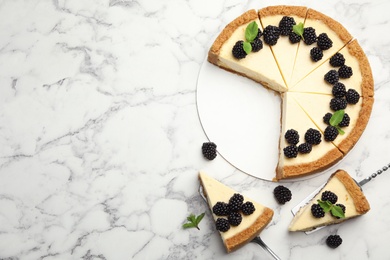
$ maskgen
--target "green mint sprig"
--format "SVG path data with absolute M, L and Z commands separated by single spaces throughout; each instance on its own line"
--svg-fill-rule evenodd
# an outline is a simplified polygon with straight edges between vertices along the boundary
M 300 22 L 300 23 L 293 26 L 293 32 L 300 36 L 304 41 L 303 33 L 304 31 L 304 26 L 302 22 Z
M 333 216 L 341 218 L 345 218 L 345 215 L 341 207 L 331 203 L 331 202 L 327 200 L 328 201 L 317 200 L 318 203 L 324 211 L 325 213 L 330 212 L 331 212 Z
M 254 21 L 249 24 L 248 25 L 245 30 L 245 40 L 243 44 L 243 48 L 246 53 L 248 54 L 252 51 L 252 47 L 251 43 L 254 41 L 258 34 L 258 24 Z
M 202 213 L 201 215 L 195 216 L 194 214 L 190 214 L 187 218 L 188 222 L 182 225 L 182 226 L 184 229 L 191 228 L 198 228 L 196 229 L 200 230 L 199 226 L 198 226 L 201 221 L 203 218 L 205 214 L 206 213 Z
M 336 128 L 341 135 L 342 135 L 346 133 L 340 128 L 339 124 L 343 119 L 345 113 L 344 110 L 339 110 L 335 112 L 330 119 L 329 122 L 330 125 L 336 127 Z

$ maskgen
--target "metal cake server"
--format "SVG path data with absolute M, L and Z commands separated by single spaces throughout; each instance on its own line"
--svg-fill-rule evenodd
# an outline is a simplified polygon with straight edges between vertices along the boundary
M 390 163 L 389 163 L 376 171 L 369 176 L 362 180 L 358 182 L 354 179 L 354 180 L 360 188 L 367 183 L 389 169 L 390 169 Z M 304 206 L 324 187 L 326 183 L 325 183 L 315 190 L 294 207 L 291 210 L 292 214 L 295 216 L 299 209 Z M 319 230 L 325 227 L 326 226 L 321 226 L 323 227 L 318 227 L 310 231 L 306 231 L 305 234 L 310 234 Z
M 277 260 L 281 260 L 264 242 L 260 237 L 259 235 L 252 240 L 250 241 L 256 243 L 259 245 L 270 254 L 273 258 Z M 199 192 L 201 196 L 206 202 L 207 204 L 207 199 L 205 195 L 204 194 L 202 185 L 200 185 L 199 188 Z

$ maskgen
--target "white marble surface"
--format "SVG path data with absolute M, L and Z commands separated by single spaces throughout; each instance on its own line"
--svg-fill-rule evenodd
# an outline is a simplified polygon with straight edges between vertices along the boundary
M 388 244 L 390 240 L 390 170 L 363 188 L 372 208 L 368 214 L 340 225 L 329 227 L 311 235 L 288 233 L 287 227 L 291 219 L 290 209 L 318 185 L 325 181 L 329 172 L 301 182 L 284 183 L 293 191 L 293 200 L 283 206 L 278 205 L 271 194 L 276 183 L 256 179 L 237 170 L 219 156 L 212 162 L 204 160 L 199 149 L 206 138 L 199 121 L 195 99 L 197 76 L 211 43 L 222 28 L 231 20 L 246 10 L 285 2 L 281 1 L 219 1 L 191 0 L 187 1 L 115 0 L 107 1 L 85 0 L 3 0 L 0 4 L 0 259 L 266 259 L 270 257 L 263 249 L 252 243 L 229 255 L 225 253 L 207 207 L 198 194 L 197 172 L 203 169 L 217 179 L 276 210 L 273 221 L 261 235 L 264 241 L 283 259 L 390 259 Z M 353 150 L 338 166 L 360 180 L 390 162 L 390 127 L 388 122 L 390 115 L 390 19 L 388 13 L 390 2 L 386 0 L 309 0 L 295 0 L 288 3 L 312 7 L 337 19 L 359 40 L 371 63 L 375 80 L 375 104 L 369 124 L 360 141 Z M 180 228 L 188 214 L 207 212 L 199 230 Z M 345 241 L 334 251 L 323 244 L 326 235 L 337 232 Z

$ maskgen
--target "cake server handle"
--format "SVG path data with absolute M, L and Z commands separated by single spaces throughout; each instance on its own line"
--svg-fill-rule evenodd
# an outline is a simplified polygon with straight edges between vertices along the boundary
M 362 186 L 378 176 L 379 175 L 383 173 L 383 172 L 388 170 L 390 167 L 390 162 L 389 164 L 384 166 L 380 169 L 373 173 L 371 175 L 364 179 L 359 182 L 358 183 L 359 186 Z

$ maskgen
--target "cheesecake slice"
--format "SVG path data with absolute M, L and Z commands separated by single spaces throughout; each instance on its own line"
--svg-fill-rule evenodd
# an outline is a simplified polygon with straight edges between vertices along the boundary
M 339 223 L 352 218 L 365 214 L 370 210 L 370 206 L 366 198 L 361 189 L 350 175 L 346 172 L 342 170 L 339 170 L 333 173 L 325 185 L 320 191 L 312 200 L 302 207 L 299 210 L 294 217 L 289 227 L 289 231 L 309 231 L 319 227 Z M 311 208 L 313 204 L 317 204 L 322 197 L 323 191 L 330 191 L 337 195 L 337 200 L 335 204 L 341 204 L 345 206 L 345 218 L 335 218 L 330 212 L 326 212 L 323 217 L 317 218 L 313 216 Z
M 272 219 L 273 215 L 273 210 L 244 196 L 244 202 L 249 201 L 253 203 L 255 209 L 253 213 L 249 215 L 242 214 L 242 222 L 237 226 L 232 226 L 225 232 L 219 231 L 224 245 L 228 253 L 233 251 L 246 244 L 259 235 L 261 231 L 265 228 Z M 223 202 L 228 203 L 230 198 L 238 192 L 226 186 L 203 172 L 199 172 L 199 176 L 200 184 L 202 185 L 204 194 L 207 198 L 208 204 L 212 212 L 213 217 L 216 222 L 218 218 L 227 218 L 224 216 L 218 216 L 213 213 L 213 207 L 219 202 Z
M 217 37 L 211 47 L 208 54 L 208 60 L 209 62 L 229 71 L 245 76 L 269 88 L 279 92 L 283 92 L 287 90 L 285 83 L 272 53 L 271 49 L 268 45 L 264 44 L 262 49 L 257 52 L 250 52 L 245 58 L 239 59 L 235 58 L 232 53 L 232 49 L 236 42 L 241 40 L 245 41 L 245 31 L 248 25 L 253 21 L 257 23 L 259 29 L 261 26 L 257 11 L 253 9 L 246 12 L 227 25 Z

